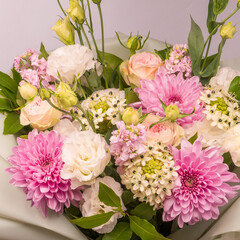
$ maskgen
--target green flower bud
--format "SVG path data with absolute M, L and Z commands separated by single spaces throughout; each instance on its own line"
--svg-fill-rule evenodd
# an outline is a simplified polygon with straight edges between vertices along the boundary
M 44 99 L 49 98 L 51 97 L 51 93 L 46 89 L 43 88 L 39 90 L 39 94 L 42 100 L 46 100 Z
M 236 27 L 232 26 L 232 22 L 228 22 L 226 25 L 222 26 L 220 30 L 220 34 L 223 39 L 232 39 L 234 34 L 236 31 Z
M 140 49 L 141 45 L 140 37 L 138 36 L 131 36 L 133 37 L 129 37 L 126 44 L 127 48 L 131 49 L 133 51 Z
M 168 119 L 172 121 L 175 121 L 179 116 L 180 112 L 179 108 L 175 105 L 170 105 L 168 106 L 167 106 L 165 110 L 165 114 Z
M 240 0 L 238 0 L 237 5 L 238 8 L 240 8 Z
M 100 4 L 102 0 L 92 0 L 92 2 L 96 4 Z
M 127 108 L 123 111 L 122 120 L 126 123 L 124 124 L 129 125 L 133 124 L 136 125 L 139 121 L 139 115 L 138 111 L 132 108 L 133 107 L 129 107 Z
M 81 24 L 83 23 L 85 18 L 85 14 L 83 8 L 82 8 L 77 0 L 70 0 L 69 3 L 70 1 L 70 5 L 69 7 L 66 11 L 70 16 L 74 22 L 79 22 Z
M 57 90 L 55 94 L 56 97 L 59 105 L 60 106 L 65 109 L 68 110 L 72 109 L 70 108 L 77 104 L 78 100 L 76 95 L 72 90 L 69 85 L 61 81 L 57 88 Z
M 18 87 L 19 92 L 23 99 L 24 99 L 28 101 L 33 99 L 38 93 L 37 88 L 34 86 L 28 83 L 24 83 L 23 85 Z
M 66 16 L 64 20 L 60 19 L 56 22 L 56 23 L 52 28 L 56 33 L 61 41 L 65 44 L 67 45 L 71 45 L 75 43 L 75 35 L 74 28 L 71 23 L 69 19 L 69 16 Z

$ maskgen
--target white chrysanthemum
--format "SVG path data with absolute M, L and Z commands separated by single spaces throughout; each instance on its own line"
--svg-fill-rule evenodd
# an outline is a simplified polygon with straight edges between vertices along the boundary
M 199 99 L 205 104 L 205 108 L 203 112 L 206 114 L 206 118 L 210 123 L 211 126 L 226 130 L 233 126 L 238 122 L 240 121 L 239 114 L 239 109 L 237 100 L 227 92 L 224 90 L 216 86 L 212 86 L 212 87 L 205 88 L 207 89 L 201 94 L 203 95 Z
M 73 83 L 73 82 L 76 77 L 79 78 L 88 70 L 94 69 L 95 66 L 97 62 L 94 59 L 93 61 L 94 57 L 93 53 L 88 47 L 79 45 L 80 44 L 76 44 L 74 45 L 70 45 L 61 47 L 53 51 L 49 56 L 47 62 L 47 74 L 54 76 L 57 79 L 59 79 L 58 73 L 60 74 L 61 80 L 69 84 Z
M 220 87 L 227 92 L 229 88 L 231 82 L 235 77 L 240 75 L 240 72 L 236 71 L 229 67 L 222 67 L 224 68 L 219 68 L 215 77 L 211 78 L 210 83 L 210 85 L 215 85 Z
M 89 118 L 93 120 L 95 127 L 99 133 L 103 133 L 107 131 L 107 129 L 116 123 L 119 119 L 119 113 L 122 114 L 126 105 L 125 92 L 112 88 L 108 88 L 110 89 L 100 90 L 95 92 L 85 100 L 81 103 L 82 108 L 88 113 Z M 91 129 L 90 128 L 89 124 L 83 113 L 79 109 L 79 117 L 84 124 L 85 124 L 87 129 Z
M 231 156 L 233 161 L 236 166 L 240 167 L 240 124 L 237 124 L 237 125 L 228 130 L 225 136 L 223 144 L 223 150 L 226 152 L 230 152 Z
M 123 191 L 120 184 L 113 179 L 112 177 L 107 176 L 105 177 L 96 179 L 95 183 L 90 186 L 90 188 L 85 189 L 82 195 L 83 199 L 80 205 L 81 212 L 84 217 L 92 216 L 97 214 L 106 213 L 111 211 L 115 208 L 106 205 L 100 201 L 98 196 L 99 190 L 99 182 L 103 183 L 109 187 L 121 198 Z M 107 233 L 111 232 L 114 228 L 117 222 L 117 219 L 122 217 L 122 214 L 118 212 L 112 216 L 108 222 L 100 226 L 93 228 L 93 230 L 94 230 L 101 234 Z M 126 209 L 122 201 L 121 202 L 122 206 L 122 210 L 125 211 Z
M 61 177 L 64 179 L 71 179 L 71 187 L 74 189 L 82 185 L 91 184 L 95 178 L 99 176 L 104 170 L 106 166 L 109 162 L 111 157 L 109 150 L 109 147 L 105 140 L 101 135 L 89 130 L 90 131 L 75 131 L 71 133 L 69 137 L 64 140 L 64 144 L 62 150 L 62 159 L 64 163 L 63 168 L 61 171 Z
M 174 186 L 174 182 L 178 175 L 177 173 L 178 167 L 175 167 L 173 158 L 167 147 L 150 141 L 146 147 L 146 153 L 134 159 L 125 162 L 123 169 L 125 174 L 120 175 L 123 184 L 127 187 L 126 188 L 131 190 L 134 195 L 134 198 L 138 198 L 142 202 L 147 202 L 156 209 L 161 207 L 166 195 L 169 196 L 171 195 L 171 190 Z

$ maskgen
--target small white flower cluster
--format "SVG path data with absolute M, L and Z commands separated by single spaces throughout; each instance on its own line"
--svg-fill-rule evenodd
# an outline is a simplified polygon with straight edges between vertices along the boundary
M 116 124 L 116 122 L 120 120 L 119 117 L 119 113 L 122 114 L 126 106 L 125 92 L 117 89 L 109 88 L 110 89 L 100 90 L 95 92 L 85 100 L 83 101 L 81 105 L 84 110 L 88 115 L 91 120 L 93 120 L 95 127 L 99 133 L 104 133 L 112 125 Z M 85 115 L 79 109 L 79 119 L 83 122 L 87 129 L 90 129 L 90 126 L 87 120 Z
M 216 86 L 212 87 L 210 86 L 206 88 L 206 89 L 202 94 L 200 98 L 201 101 L 205 103 L 205 108 L 203 112 L 206 114 L 206 119 L 211 122 L 211 126 L 226 130 L 240 122 L 240 113 L 238 105 L 238 101 L 226 91 Z
M 134 198 L 138 198 L 142 202 L 147 202 L 156 209 L 163 207 L 163 202 L 166 195 L 169 196 L 172 194 L 171 191 L 173 189 L 175 180 L 178 176 L 177 171 L 179 167 L 174 166 L 174 161 L 172 156 L 168 148 L 160 143 L 149 142 L 146 146 L 146 151 L 144 155 L 141 155 L 124 163 L 124 174 L 120 176 L 122 180 L 122 184 L 126 185 L 126 188 L 131 190 L 134 195 Z

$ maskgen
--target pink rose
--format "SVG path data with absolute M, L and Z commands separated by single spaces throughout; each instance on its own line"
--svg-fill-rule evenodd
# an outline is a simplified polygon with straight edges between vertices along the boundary
M 155 73 L 158 69 L 163 63 L 161 59 L 157 54 L 147 52 L 143 52 L 141 53 L 137 53 L 130 57 L 130 59 L 123 62 L 120 66 L 120 71 L 125 81 L 128 85 L 133 84 L 140 88 L 140 80 L 142 79 L 149 80 L 153 80 L 155 76 Z
M 179 125 L 175 122 L 166 121 L 166 122 L 159 123 L 154 126 L 150 129 L 150 125 L 160 120 L 162 118 L 161 117 L 154 115 L 149 114 L 146 118 L 142 124 L 145 126 L 147 133 L 146 140 L 148 141 L 161 142 L 162 144 L 169 145 L 177 146 L 179 144 L 181 140 L 184 135 L 184 129 Z
M 42 100 L 39 96 L 36 96 L 33 101 L 29 102 L 25 107 L 21 109 L 20 120 L 21 125 L 30 125 L 40 131 L 45 130 L 55 125 L 60 119 L 62 115 L 62 113 L 51 106 L 50 105 L 46 100 Z M 56 102 L 52 99 L 51 100 L 56 106 Z

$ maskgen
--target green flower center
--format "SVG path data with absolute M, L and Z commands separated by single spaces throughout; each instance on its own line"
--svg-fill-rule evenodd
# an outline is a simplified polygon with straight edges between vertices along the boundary
M 229 111 L 227 110 L 228 106 L 223 98 L 217 97 L 217 100 L 215 101 L 211 101 L 210 105 L 212 106 L 217 105 L 217 110 L 226 115 L 229 115 Z
M 94 108 L 95 110 L 102 109 L 102 111 L 103 113 L 107 111 L 109 107 L 109 105 L 105 102 L 102 101 L 97 103 L 94 105 Z
M 149 174 L 151 175 L 155 173 L 155 170 L 161 170 L 163 163 L 159 160 L 152 158 L 152 159 L 146 162 L 145 166 L 142 167 L 143 170 L 145 174 Z

